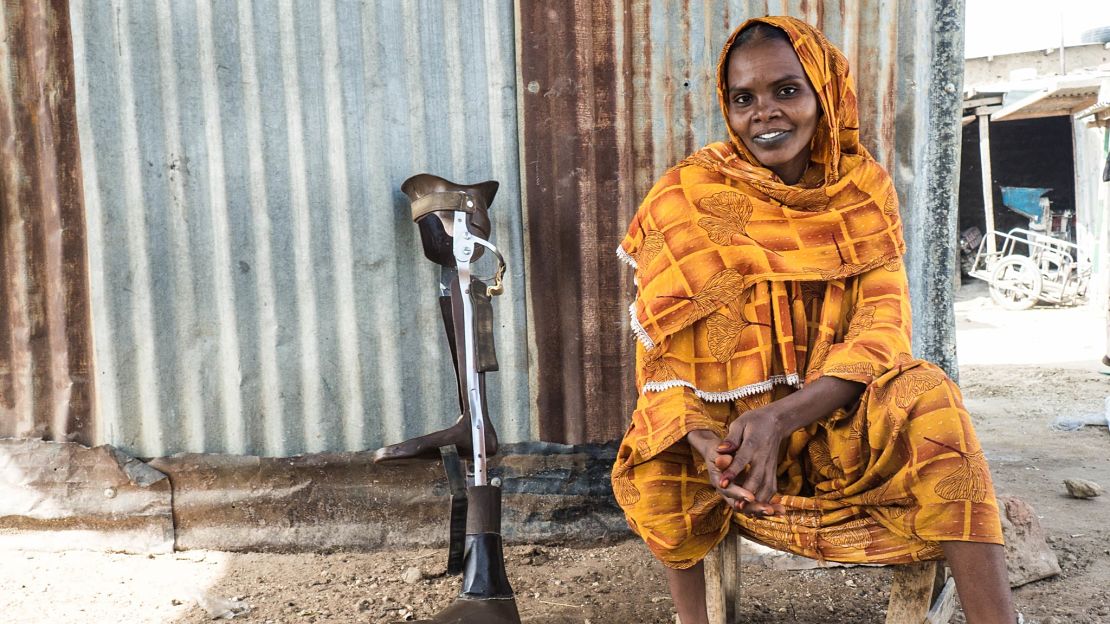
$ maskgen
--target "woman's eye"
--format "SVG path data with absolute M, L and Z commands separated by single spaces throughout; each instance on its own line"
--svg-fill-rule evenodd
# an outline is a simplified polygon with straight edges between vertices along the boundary
M 751 102 L 751 96 L 746 94 L 740 94 L 734 97 L 734 103 L 741 105 L 745 105 Z
M 786 96 L 790 96 L 794 95 L 798 92 L 798 88 L 794 86 L 785 86 L 780 90 L 780 94 Z

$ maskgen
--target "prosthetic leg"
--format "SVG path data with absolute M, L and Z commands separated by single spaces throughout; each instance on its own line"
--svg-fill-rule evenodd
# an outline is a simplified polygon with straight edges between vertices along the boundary
M 451 427 L 376 450 L 374 462 L 442 459 L 451 490 L 451 531 L 447 570 L 449 574 L 462 573 L 462 590 L 455 601 L 426 624 L 519 624 L 520 620 L 513 594 L 505 572 L 501 533 L 501 487 L 495 478 L 491 484 L 487 478 L 487 458 L 497 452 L 497 435 L 487 417 L 484 373 L 498 370 L 493 340 L 492 297 L 501 294 L 505 263 L 500 253 L 488 240 L 491 231 L 487 210 L 499 186 L 495 180 L 465 187 L 426 173 L 406 179 L 401 188 L 411 201 L 412 218 L 418 225 L 426 257 L 441 266 L 440 306 L 456 372 L 460 417 Z M 496 256 L 497 268 L 491 287 L 472 275 L 472 264 L 487 250 Z M 468 487 L 460 454 L 472 460 L 473 481 Z

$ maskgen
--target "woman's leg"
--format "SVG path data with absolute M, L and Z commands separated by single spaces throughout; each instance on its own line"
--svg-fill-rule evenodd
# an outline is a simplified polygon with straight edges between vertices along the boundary
M 669 587 L 673 602 L 682 624 L 708 624 L 708 620 L 705 596 L 705 583 L 703 562 L 700 562 L 688 569 L 677 569 L 665 567 Z
M 953 541 L 944 541 L 941 545 L 957 586 L 962 608 L 968 624 L 1013 624 L 1016 620 L 1016 614 L 1012 601 L 1012 596 L 1008 580 L 1003 546 L 995 544 Z

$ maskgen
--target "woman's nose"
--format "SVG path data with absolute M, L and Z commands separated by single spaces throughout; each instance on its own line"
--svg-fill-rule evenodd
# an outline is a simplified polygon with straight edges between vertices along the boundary
M 753 110 L 753 121 L 764 122 L 781 116 L 781 110 L 773 99 L 767 98 L 757 98 Z

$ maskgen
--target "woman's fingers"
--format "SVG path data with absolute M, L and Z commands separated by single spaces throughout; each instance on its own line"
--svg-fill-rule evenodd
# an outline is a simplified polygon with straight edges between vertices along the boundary
M 705 458 L 708 479 L 711 485 L 724 497 L 735 500 L 745 496 L 751 500 L 755 499 L 754 494 L 742 489 L 737 486 L 730 489 L 732 485 L 731 480 L 723 478 L 717 462 L 721 462 L 721 457 L 713 453 Z M 727 461 L 731 462 L 731 456 L 724 456 Z
M 719 492 L 728 499 L 730 503 L 735 509 L 737 505 L 754 502 L 757 500 L 753 492 L 735 484 L 731 484 L 725 487 L 718 488 Z
M 752 470 L 742 484 L 742 487 L 754 493 L 753 495 L 763 489 L 764 471 L 760 470 Z M 756 498 L 757 501 L 762 499 Z
M 736 510 L 753 515 L 772 515 L 776 513 L 781 513 L 782 505 L 776 507 L 770 502 L 778 488 L 775 477 L 775 465 L 773 461 L 758 461 L 753 463 L 751 470 L 741 487 L 747 491 L 752 492 L 754 496 L 754 503 L 744 505 Z
M 777 508 L 773 505 L 756 501 L 738 501 L 732 505 L 734 510 L 740 513 L 751 516 L 764 516 L 773 515 L 779 513 L 779 509 L 785 510 L 781 505 Z
M 781 514 L 785 512 L 785 507 L 777 502 L 770 502 L 771 496 L 762 499 L 752 490 L 734 483 L 723 485 L 718 484 L 717 491 L 726 499 L 726 503 L 730 505 L 735 511 L 749 515 L 763 516 Z
M 741 446 L 744 433 L 744 419 L 737 419 L 730 424 L 728 428 L 717 447 L 717 452 L 727 454 L 731 454 L 737 451 Z
M 722 452 L 718 451 L 719 453 L 713 461 L 714 466 L 719 470 L 725 470 L 732 462 L 733 458 L 731 454 L 726 454 Z
M 728 457 L 730 461 L 729 464 L 722 468 L 722 477 L 731 481 L 744 471 L 745 467 L 752 461 L 755 451 L 752 444 L 745 442 L 736 453 L 732 455 L 723 455 L 718 457 Z M 716 464 L 719 468 L 721 464 Z
M 770 461 L 764 461 L 759 463 L 758 467 L 753 466 L 753 477 L 758 477 L 758 479 L 752 482 L 749 488 L 756 496 L 756 500 L 768 503 L 777 490 L 776 469 L 774 462 Z

